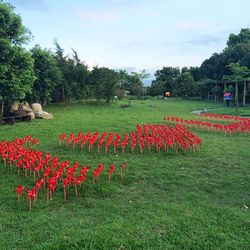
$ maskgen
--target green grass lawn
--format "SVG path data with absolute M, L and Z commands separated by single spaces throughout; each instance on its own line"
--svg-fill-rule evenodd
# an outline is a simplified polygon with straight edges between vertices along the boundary
M 117 155 L 92 152 L 90 153 L 58 147 L 58 135 L 63 132 L 100 131 L 128 132 L 135 128 L 136 123 L 156 123 L 163 122 L 163 117 L 168 115 L 191 119 L 195 118 L 190 111 L 204 108 L 204 103 L 178 100 L 146 100 L 142 101 L 131 101 L 132 108 L 122 110 L 119 106 L 127 101 L 114 103 L 108 106 L 103 103 L 75 103 L 68 105 L 54 105 L 44 109 L 54 114 L 54 120 L 36 120 L 29 123 L 19 123 L 13 126 L 0 126 L 0 141 L 30 135 L 39 139 L 38 149 L 59 156 L 61 160 L 66 159 L 95 167 L 101 162 L 105 165 L 127 163 L 127 167 L 122 182 L 116 174 L 109 185 L 103 177 L 96 187 L 89 180 L 87 185 L 79 190 L 80 199 L 75 200 L 73 188 L 69 197 L 64 203 L 62 190 L 56 191 L 53 199 L 47 204 L 44 199 L 39 199 L 32 211 L 27 211 L 28 203 L 23 200 L 18 204 L 14 190 L 17 183 L 31 185 L 32 178 L 26 180 L 5 168 L 0 162 L 0 249 L 164 249 L 250 249 L 250 214 L 246 206 L 250 207 L 250 153 L 250 135 L 237 135 L 229 136 L 217 133 L 197 132 L 203 142 L 200 153 L 150 153 L 122 154 L 119 150 Z M 206 103 L 207 108 L 220 110 L 233 112 L 233 109 L 225 109 L 221 104 Z M 244 108 L 239 111 L 247 114 L 250 109 Z

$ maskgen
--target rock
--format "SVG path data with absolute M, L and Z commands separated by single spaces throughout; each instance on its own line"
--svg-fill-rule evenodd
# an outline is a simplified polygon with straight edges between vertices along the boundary
M 13 113 L 15 116 L 22 116 L 26 115 L 31 111 L 26 111 L 23 106 L 23 104 L 20 104 L 17 110 L 14 110 Z
M 33 112 L 33 110 L 28 106 L 22 106 L 22 109 L 26 111 L 27 112 Z
M 27 114 L 31 116 L 31 119 L 35 119 L 35 115 L 33 111 L 28 113 Z
M 48 119 L 52 119 L 53 117 L 54 116 L 50 113 L 44 112 L 46 111 L 42 111 L 40 112 L 35 112 L 35 117 L 37 118 Z
M 43 111 L 42 108 L 41 104 L 37 103 L 33 103 L 31 106 L 32 109 L 34 113 L 41 112 Z
M 13 113 L 19 109 L 19 103 L 15 101 L 15 102 L 12 103 L 10 107 L 10 112 Z

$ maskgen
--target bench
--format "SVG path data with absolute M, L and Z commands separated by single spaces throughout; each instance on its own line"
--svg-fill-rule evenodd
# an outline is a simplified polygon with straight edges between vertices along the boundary
M 2 117 L 0 118 L 0 122 L 6 124 L 10 125 L 14 125 L 16 121 L 26 122 L 30 122 L 31 120 L 31 115 L 27 115 L 28 114 L 24 115 L 16 116 Z

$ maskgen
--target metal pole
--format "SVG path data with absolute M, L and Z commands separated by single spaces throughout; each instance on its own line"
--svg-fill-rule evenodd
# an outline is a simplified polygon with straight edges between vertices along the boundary
M 238 104 L 239 106 L 238 99 L 238 82 L 236 82 L 235 89 L 235 94 L 236 108 L 236 115 L 238 115 Z
M 224 87 L 223 94 L 226 89 L 226 81 L 224 81 Z M 225 99 L 224 102 L 225 104 Z

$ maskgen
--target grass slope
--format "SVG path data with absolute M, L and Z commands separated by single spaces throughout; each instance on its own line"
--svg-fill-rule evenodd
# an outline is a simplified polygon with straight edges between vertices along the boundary
M 0 231 L 0 249 L 250 249 L 249 232 L 250 222 L 249 209 L 243 208 L 250 205 L 249 193 L 250 189 L 249 172 L 250 157 L 249 153 L 250 143 L 249 135 L 226 136 L 221 134 L 202 132 L 197 132 L 203 142 L 201 152 L 196 154 L 150 153 L 138 154 L 122 153 L 112 154 L 80 153 L 79 150 L 59 149 L 57 145 L 58 134 L 62 132 L 101 131 L 127 132 L 135 127 L 136 123 L 162 122 L 164 116 L 169 115 L 192 119 L 195 115 L 189 114 L 193 109 L 204 109 L 204 103 L 178 100 L 168 100 L 166 101 L 132 101 L 132 109 L 120 109 L 120 102 L 111 105 L 99 104 L 78 103 L 67 105 L 52 106 L 44 110 L 54 113 L 54 120 L 36 120 L 29 123 L 20 123 L 13 126 L 0 126 L 0 140 L 30 135 L 39 139 L 40 143 L 37 147 L 42 151 L 52 153 L 63 159 L 68 159 L 95 167 L 99 162 L 107 165 L 112 163 L 119 164 L 125 161 L 128 165 L 122 181 L 116 175 L 109 186 L 103 177 L 96 188 L 88 181 L 88 187 L 81 187 L 79 200 L 75 200 L 72 189 L 69 199 L 64 203 L 62 190 L 56 191 L 53 199 L 47 205 L 44 199 L 39 199 L 30 213 L 27 209 L 27 203 L 23 201 L 18 205 L 13 191 L 17 183 L 29 185 L 32 180 L 25 180 L 5 169 L 0 162 Z M 207 104 L 207 108 L 222 108 L 219 104 Z

